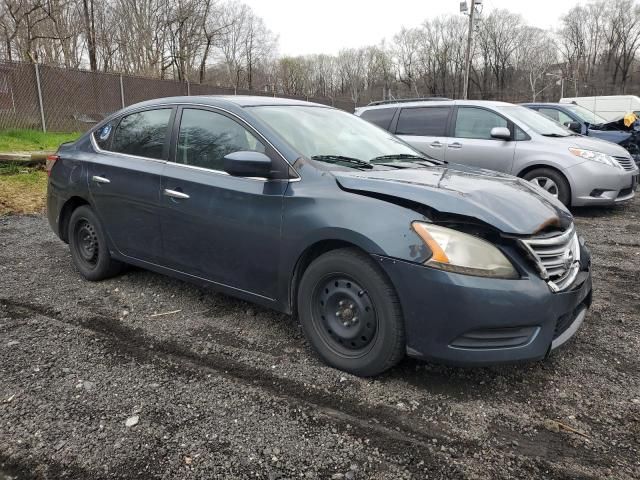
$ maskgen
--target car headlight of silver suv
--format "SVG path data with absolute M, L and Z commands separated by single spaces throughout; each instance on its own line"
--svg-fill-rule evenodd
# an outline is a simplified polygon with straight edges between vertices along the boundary
M 470 275 L 506 279 L 512 279 L 519 278 L 519 275 L 507 257 L 496 247 L 490 243 L 477 237 L 448 228 L 419 221 L 415 221 L 411 224 L 413 229 L 431 250 L 432 254 L 431 258 L 424 263 L 426 265 L 443 270 Z
M 623 167 L 611 156 L 601 152 L 571 147 L 570 146 L 569 150 L 573 155 L 587 160 L 591 160 L 611 166 L 616 168 L 623 169 Z

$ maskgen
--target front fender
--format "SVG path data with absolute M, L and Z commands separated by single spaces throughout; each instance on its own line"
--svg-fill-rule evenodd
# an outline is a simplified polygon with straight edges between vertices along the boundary
M 430 253 L 424 243 L 411 227 L 411 223 L 416 220 L 427 220 L 425 216 L 409 208 L 379 199 L 341 190 L 331 176 L 319 182 L 308 182 L 291 183 L 284 200 L 282 230 L 282 251 L 280 267 L 279 299 L 283 300 L 289 297 L 289 286 L 299 260 L 308 249 L 321 242 L 332 241 L 353 245 L 370 254 L 395 258 L 414 263 L 422 263 L 429 258 Z

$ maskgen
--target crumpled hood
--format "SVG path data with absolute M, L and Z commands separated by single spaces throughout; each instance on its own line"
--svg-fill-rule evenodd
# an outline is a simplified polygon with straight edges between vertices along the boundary
M 332 171 L 341 187 L 349 191 L 379 194 L 417 202 L 442 213 L 455 214 L 475 218 L 494 227 L 504 233 L 522 235 L 531 235 L 549 225 L 557 225 L 563 229 L 569 226 L 573 220 L 568 210 L 557 200 L 545 192 L 526 181 L 506 174 L 459 165 L 445 165 L 428 168 L 361 171 Z

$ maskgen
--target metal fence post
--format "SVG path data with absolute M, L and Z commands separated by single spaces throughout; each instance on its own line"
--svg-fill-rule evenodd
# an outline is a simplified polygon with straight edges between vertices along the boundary
M 45 134 L 47 130 L 46 127 L 44 112 L 42 92 L 41 85 L 39 68 L 38 63 L 34 63 L 37 88 L 38 97 L 39 105 L 41 120 L 42 129 Z
M 124 90 L 123 83 L 123 77 L 121 73 L 119 77 L 120 89 L 121 103 L 123 109 L 125 106 Z

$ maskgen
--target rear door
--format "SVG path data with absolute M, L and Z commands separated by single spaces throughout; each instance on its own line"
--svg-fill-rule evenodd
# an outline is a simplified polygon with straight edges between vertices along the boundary
M 455 111 L 452 137 L 447 139 L 446 156 L 446 162 L 463 164 L 496 171 L 511 173 L 513 166 L 515 151 L 514 131 L 515 127 L 508 119 L 491 110 L 482 107 L 468 106 L 458 106 Z M 511 132 L 513 137 L 509 140 L 493 139 L 490 133 L 494 127 L 507 127 Z
M 174 108 L 166 107 L 144 110 L 126 115 L 120 119 L 105 125 L 93 134 L 92 143 L 98 154 L 89 167 L 89 188 L 93 204 L 112 244 L 123 255 L 148 262 L 157 263 L 161 250 L 159 214 L 160 204 L 160 181 L 170 142 L 170 126 L 174 112 Z
M 441 160 L 445 160 L 445 138 L 450 115 L 452 110 L 451 106 L 430 106 L 426 107 L 410 107 L 402 108 L 398 117 L 395 130 L 395 134 L 419 150 L 434 158 Z
M 179 109 L 170 159 L 166 165 L 162 179 L 162 214 L 163 256 L 165 265 L 173 269 L 236 289 L 253 293 L 271 299 L 275 298 L 280 250 L 280 237 L 283 197 L 288 184 L 287 180 L 274 180 L 232 177 L 223 171 L 223 156 L 236 151 L 256 151 L 265 153 L 275 162 L 284 162 L 271 147 L 261 140 L 256 132 L 233 116 L 213 108 L 185 106 Z

